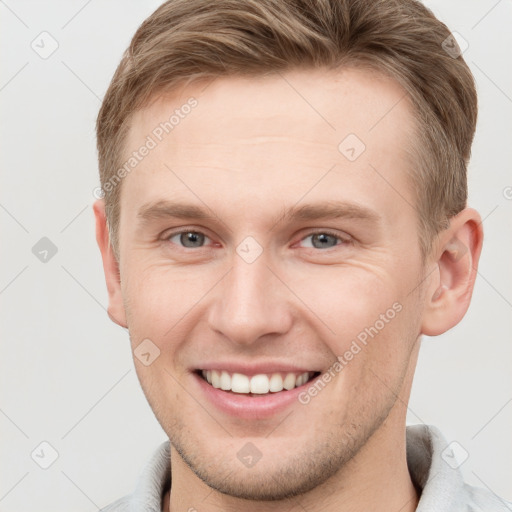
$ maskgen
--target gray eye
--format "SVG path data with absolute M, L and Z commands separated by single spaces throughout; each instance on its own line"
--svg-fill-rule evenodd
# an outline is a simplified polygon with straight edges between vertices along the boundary
M 316 233 L 318 234 L 313 234 L 306 238 L 311 238 L 311 246 L 318 249 L 330 248 L 336 246 L 338 243 L 338 237 L 331 235 L 327 233 Z
M 172 241 L 173 238 L 179 237 L 179 242 L 183 247 L 190 248 L 197 248 L 203 246 L 206 238 L 204 234 L 196 232 L 183 232 L 173 236 L 170 240 Z

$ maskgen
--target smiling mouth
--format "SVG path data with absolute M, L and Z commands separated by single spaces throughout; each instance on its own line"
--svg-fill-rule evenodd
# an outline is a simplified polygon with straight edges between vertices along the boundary
M 292 372 L 282 373 L 260 374 L 249 376 L 239 373 L 232 373 L 222 370 L 198 370 L 197 373 L 200 377 L 213 387 L 223 391 L 248 395 L 248 396 L 263 395 L 288 391 L 301 386 L 307 383 L 318 376 L 321 372 L 310 372 L 296 373 Z

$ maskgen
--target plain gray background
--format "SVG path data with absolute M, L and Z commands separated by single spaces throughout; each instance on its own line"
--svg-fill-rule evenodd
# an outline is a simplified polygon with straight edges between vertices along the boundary
M 122 54 L 139 24 L 159 5 L 160 1 L 6 1 L 0 1 L 1 74 L 0 79 L 1 124 L 1 156 L 0 219 L 2 230 L 2 257 L 0 291 L 2 331 L 0 367 L 0 511 L 16 512 L 92 511 L 133 490 L 136 478 L 151 453 L 165 438 L 142 394 L 133 368 L 127 332 L 110 322 L 106 314 L 107 296 L 99 252 L 94 241 L 93 191 L 98 185 L 94 123 L 103 95 Z M 479 121 L 469 176 L 470 202 L 484 217 L 485 244 L 472 305 L 465 319 L 450 332 L 438 338 L 424 339 L 411 399 L 408 423 L 437 424 L 462 460 L 461 470 L 469 483 L 489 489 L 512 501 L 512 346 L 511 342 L 512 280 L 511 264 L 512 162 L 512 69 L 510 65 L 512 44 L 512 3 L 506 0 L 452 1 L 427 1 L 437 16 L 469 43 L 464 55 L 476 78 L 480 104 Z M 33 250 L 44 236 L 51 240 L 57 252 L 41 262 Z

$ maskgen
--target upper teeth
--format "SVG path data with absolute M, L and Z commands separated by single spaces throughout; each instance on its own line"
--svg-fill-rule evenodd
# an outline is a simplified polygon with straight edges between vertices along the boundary
M 251 377 L 238 373 L 231 374 L 226 371 L 208 370 L 203 370 L 202 375 L 214 388 L 218 388 L 227 391 L 231 391 L 237 393 L 244 393 L 265 394 L 271 392 L 278 392 L 284 389 L 289 390 L 302 385 L 308 381 L 313 374 L 312 372 L 305 372 L 301 374 L 291 373 L 284 374 L 284 379 L 281 373 L 265 374 L 258 374 Z

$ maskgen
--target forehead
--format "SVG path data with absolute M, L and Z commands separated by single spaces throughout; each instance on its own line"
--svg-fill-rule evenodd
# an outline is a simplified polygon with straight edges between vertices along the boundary
M 121 203 L 128 208 L 167 198 L 186 195 L 197 202 L 200 193 L 208 195 L 209 207 L 227 208 L 226 195 L 231 206 L 242 207 L 247 196 L 261 200 L 275 198 L 274 202 L 266 201 L 265 207 L 283 208 L 286 201 L 295 201 L 311 187 L 310 196 L 339 193 L 364 195 L 371 202 L 371 190 L 377 188 L 386 189 L 388 203 L 392 203 L 390 192 L 395 188 L 408 195 L 407 169 L 410 163 L 406 153 L 414 131 L 414 118 L 409 100 L 403 89 L 394 81 L 374 71 L 351 68 L 336 70 L 302 70 L 262 77 L 227 77 L 182 88 L 169 95 L 160 97 L 149 106 L 134 114 L 125 145 L 124 162 L 150 141 L 151 148 L 136 164 L 124 180 Z
M 189 143 L 212 142 L 223 142 L 228 132 L 239 137 L 260 135 L 264 136 L 281 135 L 284 127 L 291 136 L 297 136 L 313 142 L 336 142 L 343 133 L 351 131 L 366 141 L 373 142 L 372 132 L 381 133 L 392 127 L 396 137 L 398 124 L 411 124 L 411 109 L 405 92 L 397 82 L 375 70 L 351 67 L 334 70 L 300 70 L 255 77 L 223 77 L 178 88 L 171 93 L 156 97 L 149 107 L 139 110 L 132 119 L 125 149 L 135 147 L 139 141 L 161 123 L 169 120 L 174 111 L 185 110 L 184 114 L 177 111 L 179 119 L 174 119 L 171 137 L 165 137 L 184 147 Z M 196 98 L 198 105 L 192 109 L 186 108 L 187 100 L 192 97 Z M 294 121 L 303 120 L 299 125 Z

